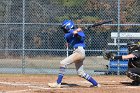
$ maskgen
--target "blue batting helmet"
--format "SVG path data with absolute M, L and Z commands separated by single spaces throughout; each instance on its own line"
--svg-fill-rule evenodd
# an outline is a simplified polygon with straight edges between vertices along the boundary
M 75 25 L 73 21 L 69 20 L 64 20 L 62 23 L 62 28 L 68 31 L 71 29 L 73 29 Z

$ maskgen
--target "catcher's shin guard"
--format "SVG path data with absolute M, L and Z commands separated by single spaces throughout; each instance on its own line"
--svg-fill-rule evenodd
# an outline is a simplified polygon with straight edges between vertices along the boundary
M 140 82 L 140 75 L 136 74 L 137 73 L 133 73 L 129 71 L 128 70 L 127 75 L 128 77 L 133 80 L 136 81 Z

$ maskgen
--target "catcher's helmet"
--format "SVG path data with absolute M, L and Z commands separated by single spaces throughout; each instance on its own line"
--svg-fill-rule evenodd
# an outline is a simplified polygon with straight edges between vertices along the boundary
M 126 45 L 128 46 L 129 53 L 132 53 L 134 51 L 139 51 L 140 50 L 140 46 L 139 42 L 130 42 Z
M 62 28 L 61 26 L 62 29 L 67 31 L 67 33 L 70 29 L 74 29 L 74 27 L 75 25 L 73 21 L 69 20 L 64 20 L 62 23 Z
M 136 45 L 136 43 L 134 42 L 131 42 L 127 43 L 127 45 L 128 47 Z

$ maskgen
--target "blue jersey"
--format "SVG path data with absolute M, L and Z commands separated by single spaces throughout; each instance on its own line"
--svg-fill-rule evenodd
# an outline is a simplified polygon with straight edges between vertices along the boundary
M 79 46 L 85 47 L 85 42 L 84 44 L 85 37 L 85 33 L 84 35 L 83 31 L 78 32 L 76 35 L 73 34 L 74 30 L 70 30 L 68 34 L 67 32 L 64 37 L 67 41 L 73 48 L 77 48 Z

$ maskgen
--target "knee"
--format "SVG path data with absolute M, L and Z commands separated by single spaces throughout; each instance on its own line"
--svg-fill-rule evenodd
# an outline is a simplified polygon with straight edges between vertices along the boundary
M 135 73 L 133 73 L 130 71 L 129 70 L 126 74 L 129 78 L 136 81 L 140 81 L 140 75 Z
M 65 67 L 66 69 L 67 65 L 65 62 L 61 61 L 60 63 L 60 67 Z
M 127 77 L 131 78 L 132 74 L 130 71 L 127 71 L 126 73 Z
M 85 74 L 85 72 L 83 71 L 79 71 L 77 72 L 78 76 L 83 78 Z

